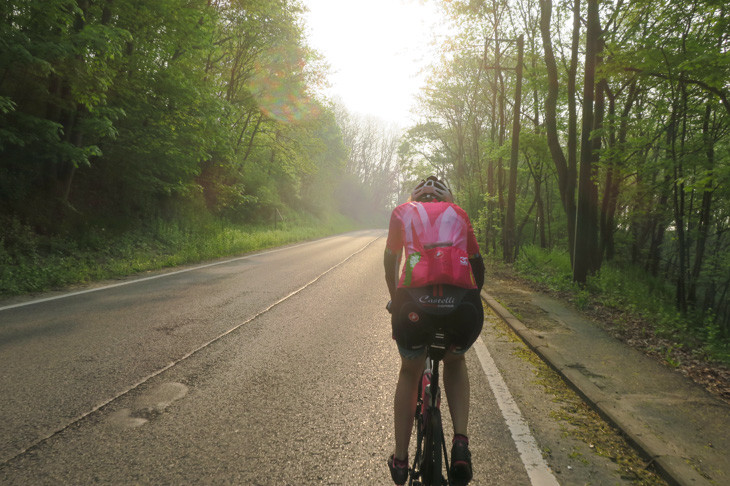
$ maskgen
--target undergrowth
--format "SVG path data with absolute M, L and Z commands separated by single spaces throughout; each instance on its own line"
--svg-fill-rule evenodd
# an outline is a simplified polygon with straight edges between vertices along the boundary
M 0 235 L 0 295 L 14 295 L 52 290 L 99 280 L 127 276 L 132 274 L 234 255 L 343 232 L 354 229 L 355 224 L 344 218 L 335 218 L 325 221 L 301 217 L 276 225 L 245 225 L 212 219 L 191 223 L 157 220 L 126 230 L 102 226 L 91 227 L 73 237 L 63 236 L 43 237 L 17 222 L 9 222 Z
M 597 275 L 589 277 L 585 285 L 580 285 L 573 281 L 569 255 L 564 251 L 555 249 L 545 250 L 532 246 L 523 248 L 514 268 L 522 277 L 567 296 L 578 309 L 585 310 L 599 306 L 614 309 L 640 318 L 652 327 L 651 331 L 658 336 L 673 341 L 674 345 L 705 354 L 708 359 L 730 364 L 730 336 L 716 324 L 712 316 L 701 312 L 682 314 L 675 308 L 674 287 L 665 279 L 652 276 L 640 268 L 614 265 L 610 263 L 604 264 Z

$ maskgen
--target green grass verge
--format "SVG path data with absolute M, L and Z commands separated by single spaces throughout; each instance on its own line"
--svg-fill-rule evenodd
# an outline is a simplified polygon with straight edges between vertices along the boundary
M 0 296 L 6 296 L 39 292 L 102 280 L 229 256 L 345 232 L 356 228 L 356 224 L 342 217 L 335 217 L 326 221 L 307 218 L 281 223 L 277 227 L 235 224 L 221 220 L 212 220 L 193 224 L 165 221 L 156 221 L 130 231 L 114 231 L 98 228 L 88 230 L 74 238 L 44 238 L 34 234 L 30 229 L 16 225 L 0 236 Z
M 575 306 L 582 310 L 598 305 L 615 309 L 639 317 L 650 325 L 658 336 L 671 340 L 677 345 L 706 355 L 710 359 L 730 364 L 730 338 L 714 322 L 711 316 L 700 314 L 681 314 L 676 308 L 674 302 L 674 287 L 667 280 L 651 276 L 640 268 L 605 263 L 597 275 L 590 277 L 584 287 L 573 282 L 569 255 L 563 250 L 545 250 L 531 246 L 523 248 L 514 268 L 522 277 L 568 295 Z

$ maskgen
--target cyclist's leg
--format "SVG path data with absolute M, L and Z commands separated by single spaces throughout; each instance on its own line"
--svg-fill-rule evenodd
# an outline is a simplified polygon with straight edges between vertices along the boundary
M 401 363 L 394 400 L 395 458 L 401 460 L 407 459 L 409 441 L 413 426 L 417 396 L 418 384 L 424 369 L 425 361 L 425 340 L 422 327 L 427 321 L 426 317 L 421 315 L 416 305 L 408 293 L 403 289 L 398 289 L 393 300 L 392 317 L 393 336 L 397 344 L 401 359 Z
M 469 416 L 470 386 L 469 377 L 464 354 L 457 354 L 450 352 L 444 357 L 443 364 L 443 383 L 451 415 L 455 435 L 458 434 L 467 436 L 467 431 Z
M 451 484 L 455 486 L 463 486 L 471 481 L 473 473 L 467 433 L 469 414 L 470 386 L 464 353 L 468 350 L 478 337 L 483 324 L 483 309 L 477 290 L 465 299 L 464 305 L 460 306 L 459 311 L 455 314 L 454 330 L 457 331 L 456 348 L 447 354 L 444 360 L 443 380 L 454 428 L 454 440 L 452 444 L 450 471 Z
M 454 438 L 451 451 L 450 480 L 452 485 L 461 486 L 468 484 L 472 477 L 472 466 L 467 431 L 469 412 L 470 389 L 469 380 L 464 354 L 447 353 L 444 362 L 443 380 L 453 424 L 454 430 Z
M 417 400 L 417 394 L 418 384 L 423 372 L 425 363 L 425 350 L 419 350 L 418 353 L 401 354 L 401 365 L 398 377 L 394 401 L 395 450 L 395 459 L 406 460 L 408 455 L 408 450 Z
M 479 336 L 483 325 L 483 309 L 479 293 L 477 289 L 469 291 L 456 312 L 450 316 L 451 321 L 449 325 L 453 331 L 452 338 L 455 347 L 447 353 L 444 359 L 443 381 L 454 428 L 454 434 L 466 436 L 469 416 L 470 384 L 465 358 L 465 354 Z

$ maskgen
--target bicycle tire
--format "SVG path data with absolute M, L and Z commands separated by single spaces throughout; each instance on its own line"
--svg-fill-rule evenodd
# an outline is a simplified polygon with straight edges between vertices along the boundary
M 432 409 L 428 418 L 424 435 L 423 458 L 421 465 L 421 480 L 425 486 L 442 486 L 443 479 L 442 468 L 442 449 L 443 433 L 441 427 L 440 410 L 436 409 Z
M 424 422 L 424 417 L 422 413 L 423 394 L 422 389 L 422 381 L 419 381 L 418 386 L 418 399 L 414 419 L 414 427 L 416 430 L 416 450 L 409 476 L 408 486 L 424 486 L 421 481 L 422 455 L 422 449 L 425 429 Z
M 422 476 L 421 472 L 422 466 L 422 456 L 423 452 L 422 447 L 424 439 L 424 427 L 422 426 L 423 416 L 417 415 L 415 420 L 416 436 L 416 451 L 412 466 L 409 475 L 409 479 L 408 486 L 422 486 L 420 479 Z
M 443 434 L 441 421 L 440 410 L 437 409 L 432 415 L 430 419 L 432 422 L 431 447 L 432 451 L 432 486 L 442 486 L 443 481 L 442 466 L 442 446 Z

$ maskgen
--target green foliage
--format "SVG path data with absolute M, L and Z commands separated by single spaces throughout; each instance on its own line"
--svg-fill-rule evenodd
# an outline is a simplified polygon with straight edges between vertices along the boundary
M 667 363 L 679 366 L 672 354 L 672 347 L 685 346 L 705 353 L 713 359 L 730 363 L 730 338 L 717 323 L 711 314 L 681 315 L 674 306 L 674 290 L 670 282 L 653 276 L 644 270 L 634 266 L 604 265 L 598 274 L 589 278 L 585 287 L 572 282 L 569 256 L 565 252 L 554 250 L 545 250 L 532 246 L 524 247 L 514 267 L 523 277 L 569 296 L 575 306 L 583 311 L 599 305 L 621 311 L 641 318 L 653 327 L 653 332 L 674 342 L 665 351 Z
M 588 208 L 573 227 L 578 173 L 569 165 L 581 159 L 582 110 L 588 108 L 580 94 L 586 72 L 586 3 L 575 13 L 571 2 L 487 1 L 454 0 L 443 5 L 455 33 L 442 46 L 442 57 L 429 70 L 428 84 L 418 102 L 419 123 L 407 131 L 400 149 L 401 174 L 406 179 L 423 171 L 437 171 L 448 179 L 471 216 L 484 254 L 504 255 L 507 206 L 513 196 L 520 270 L 556 289 L 572 293 L 578 307 L 587 307 L 598 294 L 605 304 L 645 310 L 657 323 L 657 332 L 707 343 L 715 341 L 710 335 L 730 339 L 730 190 L 730 62 L 728 29 L 730 12 L 724 3 L 713 0 L 668 5 L 652 0 L 629 2 L 599 2 L 600 52 L 594 86 L 585 87 L 594 92 L 593 149 L 590 159 L 590 181 L 580 191 Z M 511 137 L 515 87 L 516 36 L 525 35 L 524 70 L 516 195 L 508 190 Z M 569 258 L 552 254 L 573 244 L 572 234 L 581 242 L 598 242 L 580 256 L 577 272 L 571 271 Z M 545 246 L 562 270 L 554 273 L 529 246 Z M 597 272 L 582 289 L 570 281 L 589 269 Z M 548 150 L 547 131 L 552 135 L 552 112 L 557 135 Z M 626 271 L 640 288 L 627 291 Z M 554 71 L 557 92 L 547 91 Z M 540 23 L 550 13 L 549 26 Z M 572 83 L 578 90 L 568 93 Z M 711 314 L 713 325 L 705 323 Z
M 125 230 L 94 226 L 72 238 L 42 237 L 16 220 L 4 221 L 6 229 L 0 245 L 0 295 L 9 295 L 50 290 L 93 281 L 112 278 L 244 253 L 303 240 L 311 239 L 353 229 L 352 222 L 340 216 L 322 220 L 306 216 L 291 216 L 283 224 L 251 225 L 233 224 L 226 220 L 208 217 L 180 220 L 154 220 L 134 229 Z
M 558 249 L 544 250 L 531 245 L 522 248 L 519 256 L 514 265 L 516 270 L 521 274 L 534 281 L 560 292 L 573 292 L 577 293 L 580 289 L 578 285 L 572 281 L 572 273 L 569 255 L 564 251 Z
M 78 242 L 102 228 L 128 229 L 162 220 L 195 220 L 199 217 L 176 207 L 195 207 L 197 212 L 243 224 L 268 224 L 276 210 L 290 221 L 308 213 L 319 219 L 329 219 L 341 206 L 338 187 L 346 172 L 347 152 L 332 107 L 313 94 L 324 79 L 321 62 L 305 43 L 301 6 L 298 0 L 217 2 L 179 0 L 94 2 L 69 0 L 30 1 L 14 0 L 0 5 L 0 215 L 25 229 L 5 228 L 2 235 L 5 241 L 34 234 L 43 241 L 63 236 Z M 4 248 L 4 258 L 17 260 L 25 276 L 36 272 L 33 261 Z

